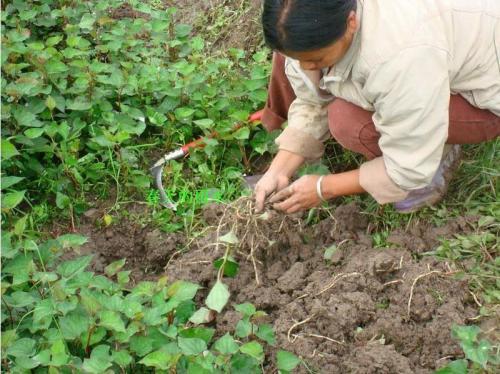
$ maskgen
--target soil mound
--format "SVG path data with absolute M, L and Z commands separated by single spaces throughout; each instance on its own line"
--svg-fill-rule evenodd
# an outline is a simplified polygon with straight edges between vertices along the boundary
M 266 321 L 274 325 L 278 347 L 291 351 L 304 359 L 312 369 L 322 373 L 430 373 L 450 360 L 461 356 L 462 352 L 457 342 L 451 338 L 450 331 L 453 324 L 465 324 L 478 315 L 478 309 L 464 279 L 458 281 L 455 271 L 448 264 L 421 254 L 435 249 L 439 238 L 467 232 L 474 218 L 459 218 L 438 228 L 425 221 L 391 233 L 384 248 L 374 248 L 370 234 L 374 227 L 355 204 L 340 205 L 330 217 L 308 226 L 300 216 L 285 216 L 271 210 L 259 215 L 252 213 L 252 201 L 244 198 L 230 205 L 209 205 L 202 214 L 209 227 L 203 235 L 190 241 L 181 234 L 165 234 L 156 229 L 126 221 L 101 229 L 90 223 L 82 226 L 80 231 L 91 238 L 82 251 L 95 254 L 94 270 L 100 272 L 112 261 L 127 257 L 127 268 L 132 271 L 132 282 L 167 274 L 170 281 L 180 279 L 193 281 L 205 287 L 197 297 L 202 302 L 218 276 L 213 262 L 227 254 L 228 244 L 231 256 L 239 263 L 239 270 L 235 278 L 223 277 L 230 290 L 232 303 L 250 302 L 268 314 Z M 229 306 L 214 320 L 218 333 L 233 332 L 241 316 Z M 266 371 L 272 371 L 275 351 L 267 352 Z
M 248 212 L 249 202 L 242 200 L 233 206 L 214 205 L 207 208 L 204 214 L 206 221 L 214 227 L 207 235 L 194 242 L 191 250 L 172 260 L 165 269 L 170 279 L 189 279 L 209 288 L 215 280 L 217 272 L 211 264 L 226 253 L 228 237 L 233 244 L 232 255 L 241 265 L 236 278 L 224 278 L 232 293 L 234 303 L 251 302 L 259 309 L 267 312 L 276 332 L 279 347 L 291 351 L 305 359 L 311 367 L 322 373 L 429 373 L 462 353 L 459 345 L 449 336 L 452 324 L 465 324 L 479 313 L 465 282 L 455 279 L 455 272 L 446 264 L 429 257 L 415 260 L 417 253 L 432 250 L 438 242 L 436 234 L 447 236 L 462 225 L 453 222 L 441 228 L 428 227 L 423 236 L 421 230 L 412 230 L 417 236 L 407 232 L 403 241 L 401 231 L 388 237 L 396 243 L 386 248 L 373 248 L 371 239 L 366 233 L 369 228 L 368 220 L 354 204 L 338 207 L 332 217 L 308 227 L 297 217 L 284 216 L 271 210 L 257 217 Z M 216 319 L 217 331 L 233 331 L 240 316 L 228 308 Z M 332 246 L 329 251 L 329 259 L 325 261 L 325 248 Z

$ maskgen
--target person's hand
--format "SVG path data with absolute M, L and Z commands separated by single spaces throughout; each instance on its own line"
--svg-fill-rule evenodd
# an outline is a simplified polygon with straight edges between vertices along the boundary
M 254 194 L 256 209 L 255 207 L 256 214 L 262 211 L 264 207 L 265 198 L 274 192 L 279 191 L 288 186 L 290 181 L 288 176 L 280 173 L 276 173 L 272 171 L 267 171 L 269 172 L 265 173 L 256 185 L 254 190 Z
M 273 208 L 289 214 L 309 209 L 316 206 L 320 205 L 321 201 L 317 194 L 316 188 L 316 184 L 320 176 L 318 175 L 305 175 L 287 187 L 275 194 L 270 200 L 271 203 L 274 203 Z

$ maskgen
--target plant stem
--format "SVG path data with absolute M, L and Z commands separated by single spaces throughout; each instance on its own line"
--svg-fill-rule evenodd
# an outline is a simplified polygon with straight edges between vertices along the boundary
M 2 296 L 2 301 L 5 305 L 9 313 L 11 324 L 12 327 L 14 327 L 14 321 L 12 313 L 12 309 L 11 308 L 4 299 Z
M 96 325 L 94 325 L 90 328 L 86 344 L 85 350 L 87 357 L 90 357 L 90 340 L 93 333 L 95 331 Z

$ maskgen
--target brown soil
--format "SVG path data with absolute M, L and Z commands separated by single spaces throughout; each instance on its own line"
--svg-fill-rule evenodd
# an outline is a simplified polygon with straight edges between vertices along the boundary
M 164 7 L 175 7 L 177 11 L 174 16 L 174 23 L 193 25 L 193 33 L 203 35 L 207 44 L 207 52 L 226 51 L 231 48 L 243 49 L 251 54 L 256 51 L 259 46 L 263 44 L 263 38 L 261 29 L 260 18 L 262 0 L 206 0 L 202 1 L 184 0 L 163 0 Z M 109 12 L 110 16 L 115 19 L 130 18 L 134 19 L 139 18 L 150 19 L 149 15 L 135 10 L 130 4 L 126 3 Z
M 173 6 L 177 8 L 176 21 L 180 23 L 185 23 L 193 25 L 195 32 L 200 34 L 207 38 L 210 44 L 209 49 L 213 52 L 220 50 L 226 51 L 230 48 L 239 48 L 251 53 L 256 51 L 258 46 L 262 44 L 263 39 L 260 22 L 260 17 L 262 0 L 206 0 L 202 1 L 184 0 L 163 0 L 165 6 Z
M 439 237 L 449 237 L 458 232 L 466 232 L 473 217 L 454 220 L 437 228 L 427 223 L 418 223 L 405 230 L 396 231 L 387 239 L 391 244 L 386 248 L 373 248 L 371 237 L 367 235 L 369 221 L 355 205 L 339 206 L 332 217 L 306 227 L 300 217 L 283 216 L 271 210 L 259 217 L 249 213 L 249 202 L 244 200 L 229 206 L 213 205 L 204 210 L 204 219 L 213 228 L 190 244 L 179 234 L 168 234 L 125 221 L 101 231 L 88 222 L 81 230 L 91 237 L 84 250 L 96 254 L 95 270 L 100 271 L 109 262 L 125 257 L 136 281 L 166 273 L 171 281 L 175 279 L 192 280 L 205 287 L 198 298 L 202 301 L 218 275 L 211 262 L 224 255 L 227 246 L 216 239 L 232 229 L 240 241 L 233 254 L 241 266 L 236 278 L 223 278 L 231 291 L 231 303 L 251 302 L 259 309 L 268 313 L 267 320 L 274 325 L 279 347 L 301 356 L 311 368 L 322 373 L 430 373 L 451 359 L 461 356 L 461 349 L 450 333 L 452 324 L 465 324 L 479 313 L 465 282 L 457 280 L 448 264 L 420 255 L 437 247 Z M 215 320 L 218 333 L 233 331 L 241 316 L 228 306 Z M 324 249 L 335 243 L 338 248 L 329 262 L 324 259 Z M 268 370 L 272 369 L 274 349 L 267 351 Z M 178 252 L 188 244 L 190 251 Z

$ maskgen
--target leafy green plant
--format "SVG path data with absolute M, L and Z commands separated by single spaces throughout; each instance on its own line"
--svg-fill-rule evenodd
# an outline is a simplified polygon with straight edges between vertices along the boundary
M 233 122 L 245 122 L 249 113 L 263 105 L 269 67 L 266 51 L 255 54 L 249 63 L 243 51 L 234 51 L 227 57 L 207 57 L 201 36 L 191 36 L 191 26 L 173 22 L 174 7 L 164 10 L 136 0 L 95 0 L 84 2 L 57 0 L 26 1 L 14 0 L 5 6 L 2 16 L 3 39 L 2 48 L 2 160 L 6 189 L 3 200 L 3 213 L 12 213 L 23 201 L 34 206 L 49 198 L 55 200 L 57 209 L 71 214 L 82 212 L 87 204 L 81 196 L 89 193 L 102 195 L 114 193 L 118 202 L 124 192 L 140 191 L 144 197 L 150 187 L 149 165 L 144 163 L 144 151 L 155 148 L 169 150 L 200 135 L 207 135 L 217 131 L 218 139 L 207 139 L 205 149 L 195 152 L 185 163 L 172 163 L 166 177 L 173 193 L 187 189 L 210 188 L 217 184 L 224 185 L 233 195 L 241 172 L 238 160 L 244 159 L 248 164 L 251 157 L 268 151 L 269 138 L 261 131 L 252 136 L 249 125 L 232 132 Z M 132 9 L 135 18 L 122 17 L 119 11 L 124 5 Z
M 437 247 L 435 251 L 429 253 L 443 259 L 454 262 L 461 269 L 462 276 L 467 276 L 470 280 L 470 286 L 472 291 L 484 300 L 485 304 L 481 306 L 480 311 L 481 315 L 488 315 L 495 312 L 490 311 L 490 305 L 494 305 L 498 303 L 500 299 L 500 294 L 498 291 L 497 279 L 500 274 L 499 259 L 496 255 L 500 241 L 498 233 L 500 226 L 499 220 L 500 214 L 497 208 L 489 211 L 489 215 L 482 215 L 475 226 L 473 232 L 469 234 L 458 234 L 454 237 L 450 239 L 442 240 L 441 245 Z
M 497 356 L 494 355 L 493 351 L 494 349 L 488 341 L 484 339 L 480 339 L 479 334 L 482 332 L 478 326 L 460 326 L 456 325 L 452 327 L 452 334 L 460 343 L 465 355 L 465 359 L 453 361 L 445 367 L 438 370 L 435 374 L 463 374 L 480 372 L 482 368 L 483 370 L 492 369 L 491 365 L 497 365 L 500 363 Z
M 34 370 L 38 372 L 75 372 L 100 373 L 108 371 L 135 372 L 166 372 L 172 368 L 180 372 L 259 372 L 264 359 L 264 344 L 275 346 L 276 340 L 271 325 L 257 323 L 258 318 L 265 314 L 248 303 L 234 306 L 243 316 L 236 328 L 235 335 L 227 334 L 214 340 L 216 330 L 203 326 L 212 319 L 213 313 L 220 312 L 226 306 L 229 295 L 226 286 L 219 282 L 211 290 L 206 300 L 207 308 L 196 309 L 194 298 L 200 287 L 184 280 L 168 283 L 164 277 L 155 282 L 144 281 L 130 287 L 130 271 L 123 270 L 126 260 L 117 261 L 105 267 L 105 274 L 98 275 L 87 269 L 93 257 L 87 256 L 61 261 L 61 256 L 71 248 L 75 249 L 86 242 L 86 237 L 70 233 L 37 245 L 33 240 L 15 241 L 10 234 L 4 233 L 2 239 L 2 261 L 8 261 L 2 272 L 2 369 L 13 373 Z M 278 368 L 284 372 L 292 370 L 299 361 L 290 353 L 278 353 Z

